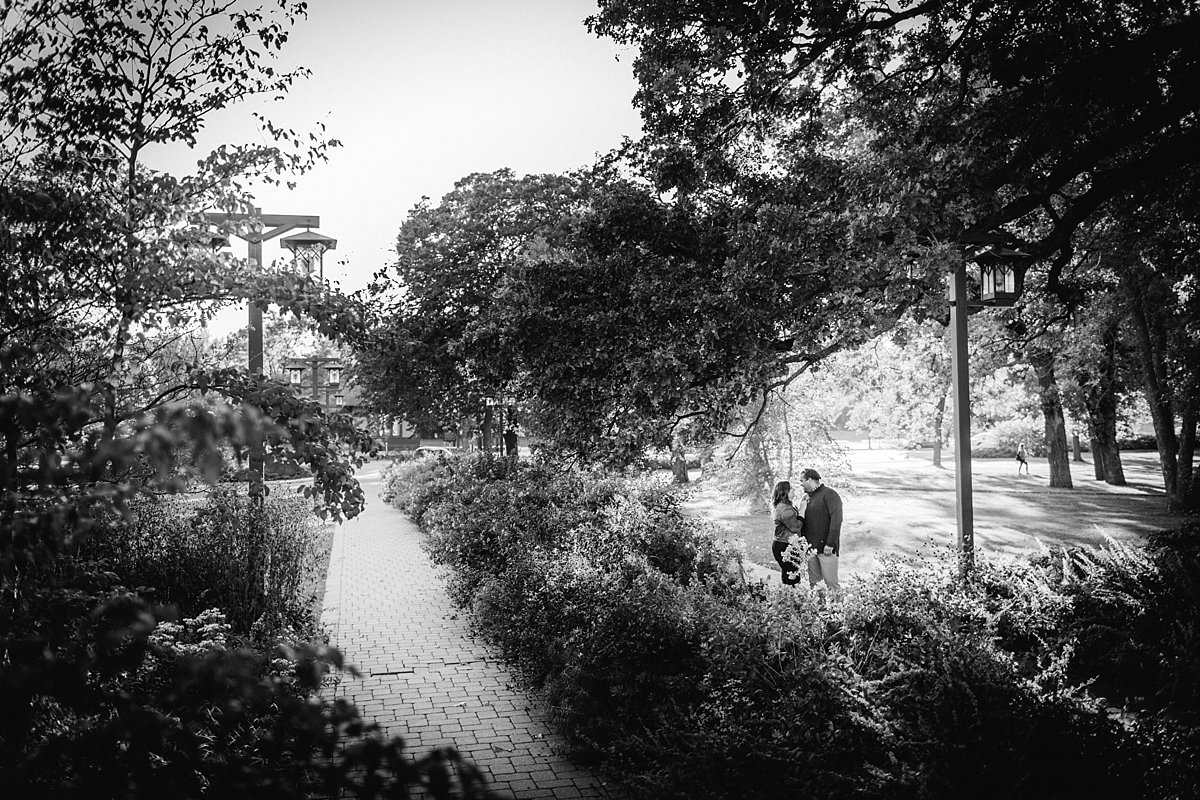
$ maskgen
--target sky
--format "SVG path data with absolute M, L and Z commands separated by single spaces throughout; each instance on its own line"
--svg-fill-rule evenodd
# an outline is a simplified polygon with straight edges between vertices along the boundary
M 282 102 L 239 105 L 219 113 L 200 136 L 195 154 L 180 150 L 153 154 L 150 165 L 173 172 L 188 170 L 196 159 L 221 143 L 265 142 L 250 114 L 257 109 L 287 127 L 308 132 L 319 121 L 343 146 L 331 151 L 329 160 L 303 176 L 295 190 L 265 186 L 255 192 L 263 213 L 319 215 L 320 233 L 337 238 L 337 250 L 325 256 L 325 275 L 349 292 L 364 288 L 373 274 L 390 261 L 396 234 L 408 211 L 425 195 L 436 201 L 465 175 L 511 167 L 518 175 L 569 170 L 593 163 L 596 157 L 641 134 L 640 118 L 631 103 L 636 87 L 632 74 L 634 51 L 590 34 L 582 21 L 595 10 L 594 0 L 309 0 L 309 16 L 295 27 L 276 67 L 305 66 L 312 77 L 296 84 Z M 285 256 L 277 239 L 264 243 L 264 261 Z M 235 238 L 235 251 L 246 246 Z

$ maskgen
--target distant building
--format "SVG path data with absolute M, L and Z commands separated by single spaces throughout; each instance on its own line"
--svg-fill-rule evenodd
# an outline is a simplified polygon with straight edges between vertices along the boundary
M 348 413 L 355 417 L 361 425 L 373 434 L 382 452 L 389 453 L 414 449 L 423 445 L 455 446 L 459 443 L 457 435 L 454 431 L 420 430 L 401 418 L 366 413 L 361 407 L 361 393 L 347 378 L 346 360 L 336 356 L 308 356 L 288 359 L 285 363 L 286 379 L 300 396 L 315 400 L 328 413 Z

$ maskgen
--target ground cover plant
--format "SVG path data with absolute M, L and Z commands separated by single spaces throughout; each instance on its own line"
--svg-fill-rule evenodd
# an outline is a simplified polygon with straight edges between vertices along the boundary
M 1196 526 L 1165 536 L 1145 551 L 1119 548 L 1054 552 L 1012 564 L 982 562 L 975 582 L 961 586 L 951 553 L 916 562 L 890 557 L 872 579 L 850 583 L 844 603 L 827 607 L 804 594 L 745 582 L 709 529 L 684 515 L 667 484 L 478 458 L 461 458 L 388 470 L 384 489 L 427 531 L 427 551 L 448 569 L 452 598 L 472 610 L 480 630 L 516 664 L 531 688 L 542 693 L 580 753 L 597 759 L 637 797 L 1186 797 L 1194 775 L 1189 761 L 1196 739 L 1194 700 L 1195 650 Z M 1108 659 L 1098 645 L 1124 636 L 1131 657 Z M 1131 664 L 1157 664 L 1130 681 Z

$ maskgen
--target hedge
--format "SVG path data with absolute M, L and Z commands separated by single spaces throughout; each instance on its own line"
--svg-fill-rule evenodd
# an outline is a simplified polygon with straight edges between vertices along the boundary
M 669 484 L 483 459 L 463 458 L 393 470 L 384 478 L 389 496 L 427 531 L 426 548 L 435 562 L 450 567 L 451 596 L 516 666 L 530 689 L 542 693 L 580 757 L 594 759 L 634 797 L 895 798 L 1019 797 L 1182 797 L 1194 772 L 1187 755 L 1196 740 L 1192 686 L 1183 679 L 1151 705 L 1116 664 L 1099 657 L 1096 617 L 1120 628 L 1129 609 L 1100 605 L 1122 572 L 1136 574 L 1124 591 L 1149 608 L 1164 598 L 1162 552 L 1195 566 L 1196 554 L 1185 549 L 1077 551 L 1007 565 L 981 563 L 977 581 L 959 586 L 951 553 L 915 563 L 893 558 L 870 580 L 848 581 L 845 602 L 830 607 L 790 588 L 741 583 L 728 561 L 738 558 L 706 526 L 685 516 Z M 1160 625 L 1191 625 L 1155 655 L 1173 668 L 1194 666 L 1195 588 Z M 1081 569 L 1087 558 L 1111 562 L 1113 570 Z M 1149 641 L 1162 631 L 1150 625 L 1128 634 Z M 1120 717 L 1111 710 L 1117 700 L 1127 702 Z M 1109 685 L 1131 688 L 1120 697 Z

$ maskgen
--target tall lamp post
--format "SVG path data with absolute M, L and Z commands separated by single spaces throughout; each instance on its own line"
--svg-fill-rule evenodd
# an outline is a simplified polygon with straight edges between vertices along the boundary
M 951 359 L 955 432 L 956 514 L 959 578 L 966 579 L 974 569 L 973 494 L 971 472 L 969 375 L 969 356 L 967 346 L 968 316 L 972 309 L 984 306 L 1012 306 L 1023 291 L 1024 275 L 1032 259 L 1028 254 L 1008 248 L 1000 237 L 989 235 L 959 242 L 964 246 L 963 257 L 958 260 L 949 285 L 950 322 L 953 338 Z M 973 263 L 978 270 L 978 280 L 981 291 L 979 303 L 970 302 L 967 287 L 967 263 Z
M 263 214 L 259 208 L 251 206 L 250 213 L 226 213 L 210 212 L 203 214 L 203 218 L 208 224 L 219 225 L 229 222 L 251 222 L 250 229 L 243 233 L 233 233 L 248 243 L 248 258 L 261 269 L 263 265 L 262 250 L 263 242 L 299 227 L 311 228 L 320 226 L 320 217 L 315 215 L 293 215 Z M 262 310 L 252 298 L 248 304 L 248 370 L 251 375 L 261 376 L 263 372 L 263 331 Z M 261 450 L 253 448 L 248 459 L 251 476 L 256 472 L 261 476 L 263 471 L 264 457 Z M 251 477 L 251 494 L 256 494 L 255 484 Z

